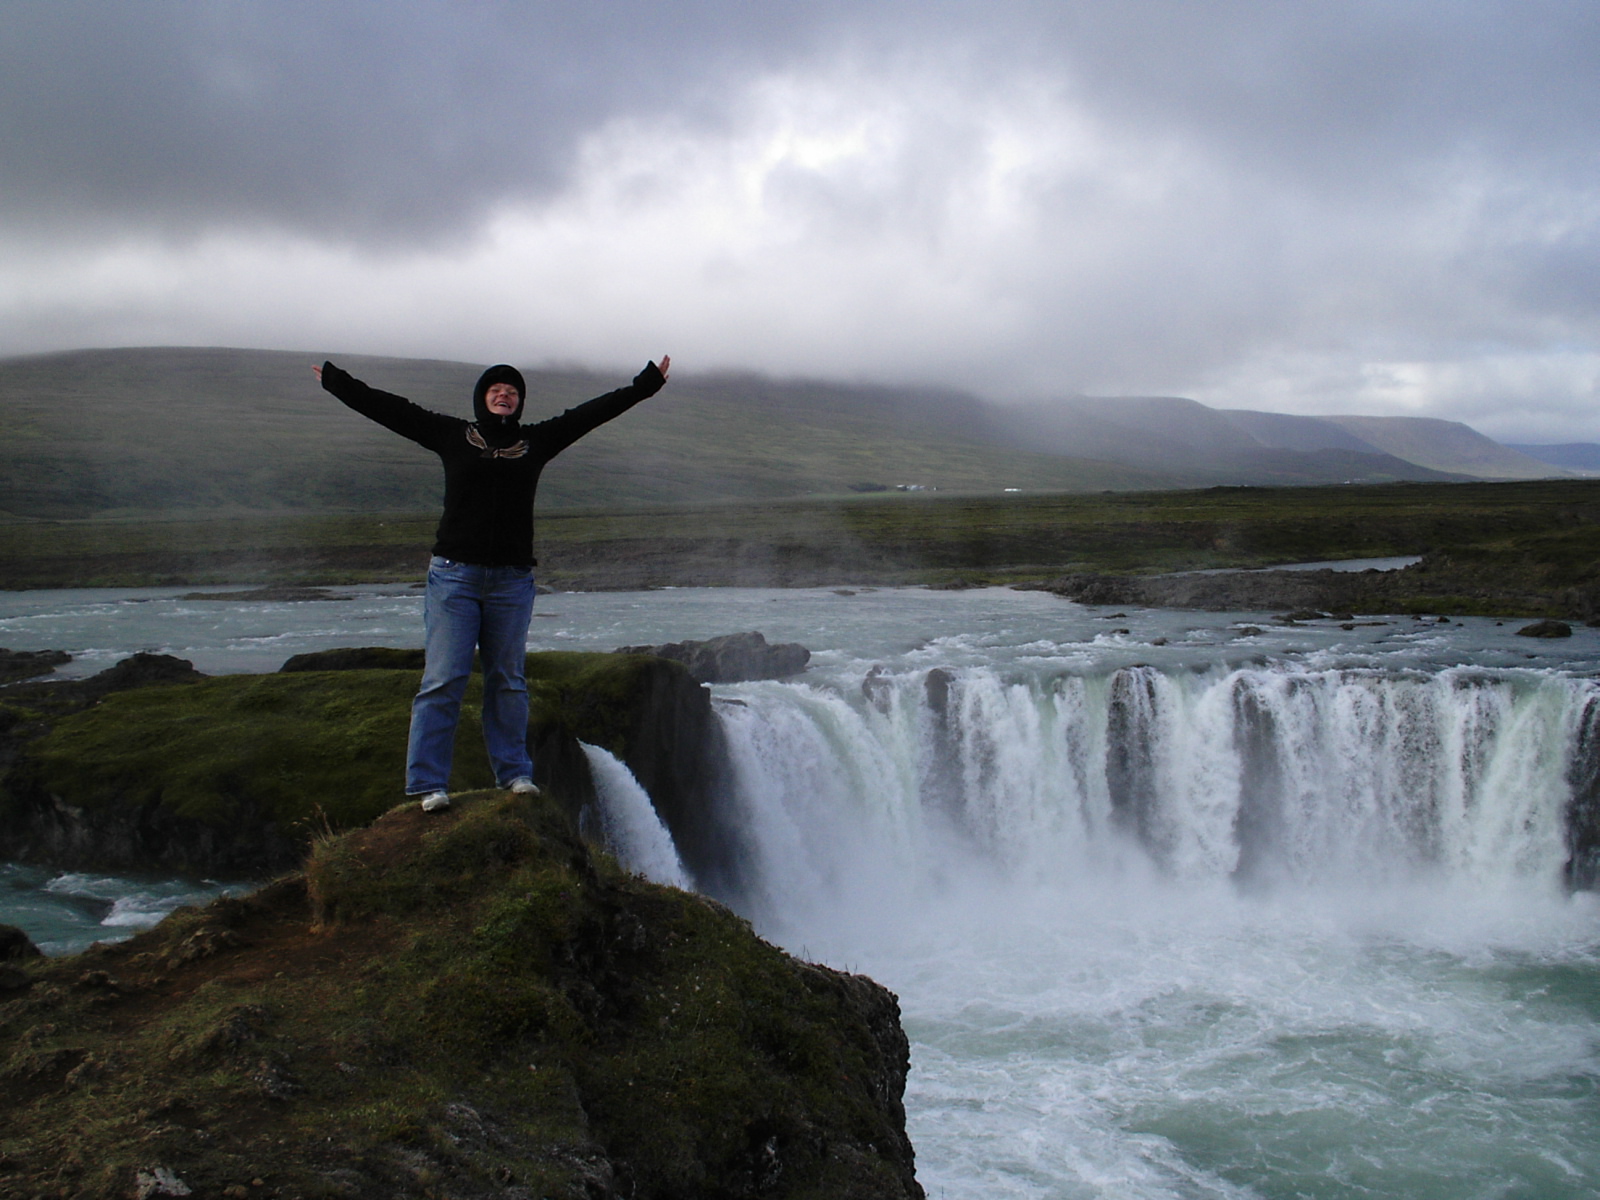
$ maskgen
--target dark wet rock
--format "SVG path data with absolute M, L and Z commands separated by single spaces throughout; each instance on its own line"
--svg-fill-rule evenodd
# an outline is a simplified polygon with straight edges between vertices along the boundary
M 1565 872 L 1569 887 L 1584 890 L 1600 890 L 1600 698 L 1591 697 L 1585 704 L 1568 770 L 1567 780 L 1571 790 L 1564 821 L 1568 858 Z
M 942 721 L 948 717 L 950 694 L 955 676 L 945 668 L 933 668 L 927 673 L 924 683 L 927 705 L 931 712 Z
M 880 712 L 888 712 L 892 684 L 885 667 L 881 664 L 875 664 L 863 679 L 861 687 L 863 696 Z
M 1291 614 L 1308 613 L 1315 617 L 1331 606 L 1330 600 L 1344 585 L 1339 572 L 1325 571 L 1263 571 L 1153 576 L 1118 576 L 1084 575 L 1066 577 L 1048 584 L 1048 590 L 1085 604 L 1185 608 L 1216 611 L 1239 610 L 1288 610 Z
M 40 957 L 42 953 L 22 928 L 7 924 L 0 924 L 0 961 L 17 960 Z
M 681 663 L 687 667 L 692 678 L 698 683 L 724 683 L 783 678 L 804 672 L 809 661 L 810 651 L 798 643 L 768 644 L 762 633 L 754 631 L 721 636 L 703 641 L 689 641 L 652 646 L 618 647 L 616 654 L 647 654 Z
M 184 601 L 204 601 L 225 602 L 240 601 L 263 602 L 347 601 L 353 598 L 350 594 L 332 592 L 325 588 L 301 586 L 270 586 L 261 588 L 224 592 L 190 592 L 177 597 Z
M 348 647 L 292 655 L 279 669 L 283 672 L 389 669 L 422 671 L 426 653 L 420 648 L 415 649 L 380 647 Z
M 1135 835 L 1159 860 L 1167 854 L 1159 813 L 1159 785 L 1150 729 L 1156 711 L 1155 674 L 1147 667 L 1133 667 L 1118 670 L 1112 675 L 1108 710 L 1106 776 L 1113 821 L 1121 828 Z
M 10 963 L 0 963 L 0 993 L 24 990 L 32 986 L 32 977 L 26 972 Z
M 71 654 L 58 650 L 18 651 L 0 648 L 0 684 L 35 678 L 53 673 L 56 667 L 71 661 Z
M 1425 619 L 1435 621 L 1441 610 L 1448 613 L 1545 615 L 1579 621 L 1600 620 L 1600 582 L 1554 587 L 1547 568 L 1531 561 L 1498 563 L 1489 568 L 1481 559 L 1433 552 L 1407 567 L 1388 571 L 1283 570 L 1276 569 L 1145 575 L 1074 574 L 1016 585 L 1021 590 L 1045 590 L 1085 605 L 1166 607 L 1222 611 L 1283 612 L 1298 619 L 1349 619 L 1356 613 L 1427 612 Z
M 192 662 L 171 655 L 140 652 L 81 682 L 85 690 L 98 696 L 159 684 L 188 683 L 198 682 L 208 677 L 194 668 Z
M 109 694 L 158 684 L 193 683 L 209 677 L 196 670 L 190 661 L 170 655 L 147 652 L 138 652 L 87 678 L 51 681 L 27 681 L 10 683 L 0 690 L 0 698 L 18 705 L 51 711 L 74 710 L 95 702 Z M 63 662 L 71 657 L 63 655 Z
M 1572 629 L 1567 623 L 1556 620 L 1542 620 L 1523 627 L 1515 631 L 1518 636 L 1549 639 L 1572 637 Z
M 549 760 L 552 780 L 563 783 L 588 765 L 576 750 L 576 739 L 606 746 L 628 766 L 666 825 L 686 867 L 700 889 L 716 896 L 738 895 L 746 885 L 745 873 L 753 857 L 740 821 L 724 807 L 733 790 L 727 776 L 728 756 L 720 725 L 713 711 L 711 689 L 695 681 L 685 664 L 658 656 L 640 661 L 626 676 L 626 687 L 601 705 L 588 693 L 563 695 L 564 718 L 549 729 L 578 754 L 568 769 L 562 771 L 551 756 L 559 749 L 553 736 L 535 744 L 535 764 L 541 771 Z M 593 656 L 601 663 L 611 657 Z

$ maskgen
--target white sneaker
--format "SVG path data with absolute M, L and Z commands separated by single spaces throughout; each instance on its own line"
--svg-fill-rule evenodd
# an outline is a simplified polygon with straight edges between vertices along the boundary
M 421 807 L 424 812 L 432 812 L 447 809 L 451 803 L 448 793 L 442 790 L 438 790 L 428 794 L 421 799 Z
M 514 793 L 528 795 L 537 797 L 541 795 L 541 789 L 535 784 L 531 778 L 524 776 L 513 780 L 509 786 L 509 790 Z

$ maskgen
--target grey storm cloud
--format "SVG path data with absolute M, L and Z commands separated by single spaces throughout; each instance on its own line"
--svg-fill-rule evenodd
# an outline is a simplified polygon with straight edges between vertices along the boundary
M 5 163 L 0 209 L 8 221 L 145 223 L 180 231 L 214 222 L 283 224 L 328 236 L 391 241 L 469 226 L 500 198 L 540 196 L 562 185 L 580 135 L 621 114 L 672 115 L 714 127 L 740 98 L 736 84 L 757 73 L 849 51 L 890 70 L 909 46 L 942 50 L 973 90 L 1001 82 L 1019 67 L 1055 73 L 1077 101 L 1112 123 L 1201 146 L 1234 169 L 1359 204 L 1430 184 L 1429 172 L 1473 159 L 1528 173 L 1528 184 L 1593 187 L 1593 133 L 1600 115 L 1600 9 L 1585 3 L 1193 3 L 748 3 L 216 3 L 12 3 L 0 25 L 0 162 Z
M 759 6 L 724 5 L 713 15 L 695 5 L 534 4 L 76 3 L 9 3 L 0 26 L 0 160 L 6 164 L 0 210 L 8 220 L 64 226 L 148 225 L 182 234 L 212 224 L 275 224 L 326 236 L 385 242 L 438 236 L 471 224 L 502 197 L 540 194 L 560 185 L 578 135 L 618 113 L 681 107 L 690 113 L 721 76 L 760 61 L 775 30 L 751 27 L 742 15 Z
M 881 0 L 475 3 L 0 2 L 0 233 L 14 264 L 0 279 L 9 350 L 156 339 L 306 344 L 313 329 L 383 352 L 485 353 L 531 323 L 554 352 L 584 359 L 618 338 L 674 337 L 707 363 L 961 384 L 1004 396 L 1087 390 L 1171 390 L 1240 406 L 1470 416 L 1506 435 L 1600 436 L 1600 119 L 1600 7 L 1586 0 L 1345 0 Z M 473 291 L 487 245 L 572 301 L 495 323 Z M 172 298 L 231 272 L 250 281 L 185 308 Z M 638 287 L 572 284 L 592 274 L 642 276 Z M 405 260 L 413 275 L 373 275 L 371 263 Z M 274 277 L 283 238 L 304 258 Z M 635 293 L 671 292 L 670 319 Z

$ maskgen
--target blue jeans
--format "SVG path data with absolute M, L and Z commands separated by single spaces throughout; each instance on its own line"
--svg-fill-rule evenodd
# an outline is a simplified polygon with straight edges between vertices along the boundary
M 483 673 L 482 727 L 496 782 L 503 787 L 533 772 L 527 745 L 528 697 L 524 674 L 527 637 L 536 589 L 531 568 L 477 566 L 433 556 L 429 565 L 424 613 L 425 665 L 421 687 L 413 702 L 408 747 L 406 792 L 413 795 L 448 789 L 456 729 L 476 647 L 480 651 Z

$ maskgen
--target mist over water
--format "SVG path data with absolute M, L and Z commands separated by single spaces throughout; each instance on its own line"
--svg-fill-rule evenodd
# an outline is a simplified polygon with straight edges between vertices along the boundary
M 743 846 L 743 892 L 731 898 L 764 935 L 807 957 L 872 975 L 898 992 L 913 1045 L 907 1107 L 921 1177 L 931 1197 L 1326 1198 L 1592 1197 L 1600 1188 L 1600 902 L 1567 886 L 1569 804 L 1594 786 L 1600 633 L 1537 644 L 1490 620 L 1272 626 L 1265 615 L 1090 611 L 1040 593 L 702 590 L 540 597 L 532 648 L 601 649 L 754 629 L 813 649 L 812 668 L 799 678 L 714 688 L 733 775 L 719 813 Z M 279 655 L 338 644 L 418 644 L 417 597 L 398 589 L 351 589 L 357 600 L 299 605 L 203 605 L 157 593 L 0 612 L 0 645 L 180 650 L 204 670 L 264 669 L 263 637 Z M 619 762 L 591 750 L 606 835 L 629 868 L 666 880 L 683 867 L 647 799 Z

